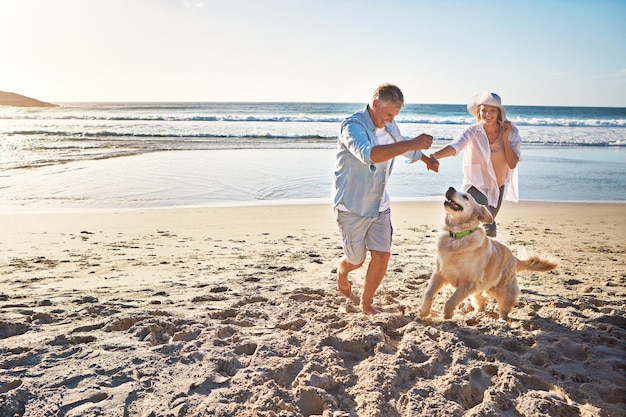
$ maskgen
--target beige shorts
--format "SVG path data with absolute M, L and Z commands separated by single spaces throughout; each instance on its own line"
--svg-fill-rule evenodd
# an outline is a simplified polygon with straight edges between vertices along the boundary
M 391 223 L 390 208 L 373 218 L 360 216 L 348 211 L 343 211 L 335 210 L 336 219 L 341 237 L 343 250 L 348 262 L 354 265 L 359 265 L 365 261 L 368 249 L 383 252 L 391 252 L 391 246 L 393 229 Z

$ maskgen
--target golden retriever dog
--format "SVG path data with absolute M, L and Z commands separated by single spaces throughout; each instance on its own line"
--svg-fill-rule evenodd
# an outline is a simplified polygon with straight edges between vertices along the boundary
M 487 300 L 486 295 L 496 298 L 500 320 L 508 320 L 508 315 L 517 302 L 520 292 L 515 273 L 519 271 L 548 271 L 556 268 L 557 262 L 553 259 L 543 258 L 533 254 L 523 260 L 516 257 L 507 246 L 495 239 L 486 236 L 482 223 L 493 223 L 493 218 L 486 206 L 478 204 L 470 194 L 459 192 L 452 187 L 446 192 L 444 206 L 446 212 L 444 233 L 438 238 L 436 268 L 431 277 L 426 291 L 421 309 L 421 316 L 425 317 L 429 315 L 434 297 L 446 283 L 456 289 L 444 306 L 444 319 L 451 318 L 456 307 L 466 299 L 470 299 L 475 310 L 484 311 Z

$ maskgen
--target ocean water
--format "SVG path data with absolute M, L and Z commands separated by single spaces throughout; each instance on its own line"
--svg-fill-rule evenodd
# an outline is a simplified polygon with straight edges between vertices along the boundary
M 342 118 L 363 107 L 365 103 L 62 103 L 56 108 L 28 108 L 0 107 L 0 210 L 67 208 L 116 208 L 161 207 L 325 201 L 329 200 L 337 132 Z M 626 108 L 507 106 L 507 116 L 519 127 L 523 140 L 520 166 L 520 199 L 525 200 L 575 201 L 626 201 Z M 448 187 L 461 185 L 461 157 L 442 159 L 439 173 L 427 172 L 423 163 L 404 164 L 399 157 L 389 185 L 393 200 L 429 199 L 440 198 Z M 414 136 L 425 131 L 435 137 L 434 150 L 446 146 L 465 126 L 475 122 L 463 105 L 407 104 L 397 119 L 404 136 Z

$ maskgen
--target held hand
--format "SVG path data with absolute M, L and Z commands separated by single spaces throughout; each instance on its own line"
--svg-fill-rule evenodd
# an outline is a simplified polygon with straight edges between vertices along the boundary
M 431 147 L 433 142 L 433 138 L 431 135 L 425 134 L 421 134 L 418 136 L 411 140 L 414 142 L 416 150 L 420 150 L 427 149 Z
M 439 168 L 439 164 L 438 160 L 431 155 L 430 157 L 423 155 L 424 159 L 424 163 L 426 164 L 427 170 L 431 170 L 437 173 Z

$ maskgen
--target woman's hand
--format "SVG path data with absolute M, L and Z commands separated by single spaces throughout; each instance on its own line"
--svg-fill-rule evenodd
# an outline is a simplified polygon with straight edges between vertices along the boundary
M 435 172 L 438 172 L 439 167 L 439 163 L 437 159 L 432 156 L 432 153 L 430 156 L 426 156 L 424 153 L 422 156 L 422 161 L 426 164 L 427 170 L 431 170 Z
M 501 123 L 502 130 L 502 135 L 504 147 L 505 159 L 510 169 L 515 169 L 519 161 L 519 157 L 515 153 L 511 147 L 508 137 L 511 132 L 513 128 L 513 124 L 507 120 Z
M 500 124 L 503 129 L 502 134 L 502 135 L 504 139 L 508 139 L 508 137 L 510 133 L 512 130 L 512 123 L 508 120 L 506 120 L 500 123 Z

